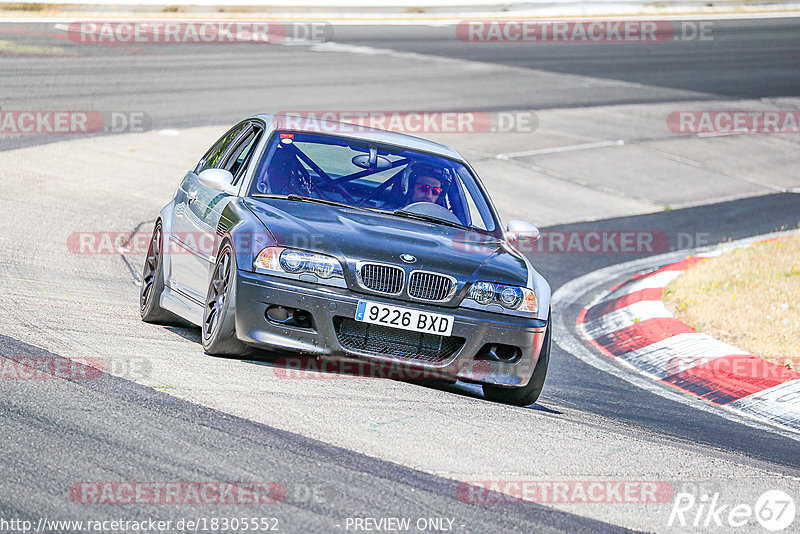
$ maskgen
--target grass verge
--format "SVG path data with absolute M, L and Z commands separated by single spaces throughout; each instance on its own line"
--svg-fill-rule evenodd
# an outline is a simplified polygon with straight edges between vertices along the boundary
M 800 369 L 800 233 L 759 243 L 699 262 L 671 283 L 665 288 L 663 300 L 668 309 L 677 317 L 695 329 L 772 362 L 795 370 Z

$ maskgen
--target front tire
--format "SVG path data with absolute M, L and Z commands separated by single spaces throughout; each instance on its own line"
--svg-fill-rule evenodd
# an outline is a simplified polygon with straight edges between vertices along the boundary
M 149 246 L 142 273 L 142 281 L 140 287 L 140 314 L 143 321 L 150 323 L 168 324 L 181 322 L 178 317 L 160 306 L 160 299 L 164 290 L 163 269 L 163 237 L 161 221 L 155 223 L 153 234 Z
M 202 328 L 202 343 L 206 353 L 221 356 L 240 356 L 249 353 L 252 349 L 236 338 L 235 325 L 235 308 L 236 260 L 231 244 L 226 241 L 221 247 L 210 282 L 204 308 Z
M 540 395 L 543 388 L 549 363 L 551 343 L 551 334 L 552 328 L 551 315 L 549 312 L 548 317 L 548 323 L 540 355 L 531 378 L 526 386 L 518 388 L 506 388 L 497 386 L 487 385 L 482 386 L 483 391 L 486 398 L 493 401 L 520 406 L 527 406 L 536 402 Z

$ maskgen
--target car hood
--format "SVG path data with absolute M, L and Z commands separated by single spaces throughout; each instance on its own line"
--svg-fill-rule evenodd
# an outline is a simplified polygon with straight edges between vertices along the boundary
M 372 261 L 398 265 L 409 271 L 415 269 L 428 270 L 448 274 L 458 278 L 460 290 L 465 283 L 479 279 L 524 286 L 529 278 L 525 260 L 507 248 L 503 241 L 495 237 L 442 225 L 363 210 L 275 198 L 248 198 L 245 203 L 275 238 L 278 245 L 320 252 L 337 257 L 352 275 L 357 261 Z M 413 264 L 406 264 L 399 257 L 403 254 L 409 254 L 417 258 Z

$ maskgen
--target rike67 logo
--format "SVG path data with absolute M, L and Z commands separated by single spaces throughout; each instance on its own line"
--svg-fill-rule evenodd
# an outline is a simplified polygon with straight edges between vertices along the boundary
M 668 522 L 668 527 L 687 527 L 697 531 L 705 531 L 709 529 L 721 529 L 727 531 L 733 528 L 753 527 L 756 523 L 765 529 L 774 532 L 781 531 L 789 527 L 794 522 L 796 510 L 794 501 L 790 495 L 780 490 L 770 490 L 758 497 L 754 504 L 740 502 L 736 503 L 724 502 L 719 491 L 712 494 L 707 493 L 697 496 L 692 493 L 681 492 L 676 495 Z

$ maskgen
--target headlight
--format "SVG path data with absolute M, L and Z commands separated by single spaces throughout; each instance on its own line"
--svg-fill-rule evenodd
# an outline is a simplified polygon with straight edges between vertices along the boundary
M 474 302 L 483 306 L 488 306 L 492 304 L 498 305 L 505 309 L 522 312 L 526 314 L 534 315 L 538 310 L 538 303 L 533 289 L 481 281 L 472 284 L 466 298 Z
M 488 282 L 476 282 L 471 286 L 468 297 L 469 298 L 483 305 L 487 305 L 493 301 L 495 297 L 495 286 Z
M 322 279 L 343 278 L 343 273 L 341 265 L 337 259 L 331 256 L 299 250 L 280 247 L 267 247 L 260 252 L 254 262 L 254 266 L 257 271 L 262 271 L 293 274 L 297 275 L 304 274 L 310 274 Z

